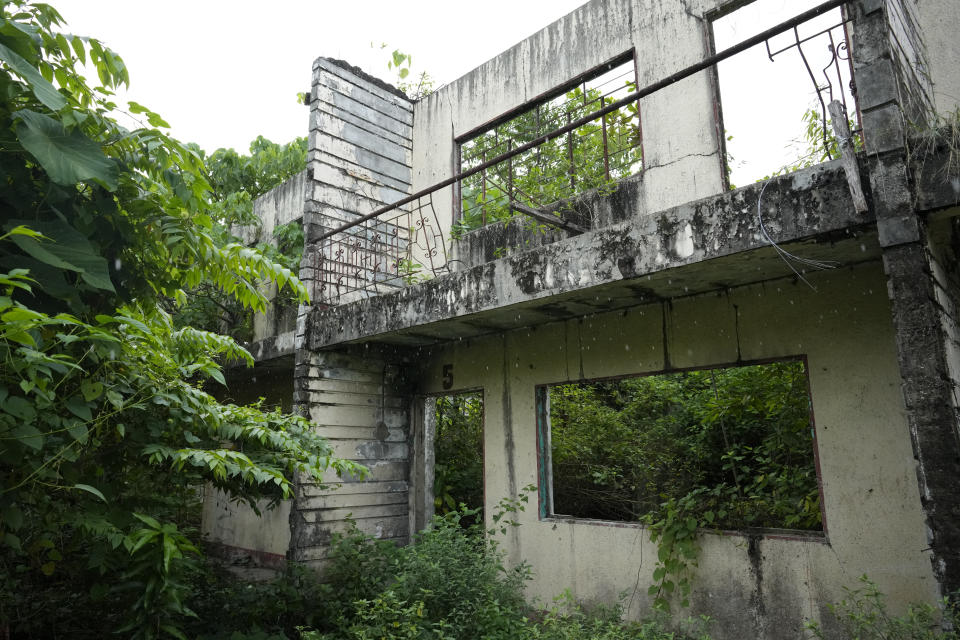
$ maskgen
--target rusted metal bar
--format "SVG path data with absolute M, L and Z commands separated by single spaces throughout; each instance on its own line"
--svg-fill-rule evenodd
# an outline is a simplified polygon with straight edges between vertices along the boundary
M 816 33 L 801 39 L 799 39 L 799 43 L 804 43 L 826 33 L 830 32 L 834 29 L 851 21 L 850 19 L 846 19 L 830 27 L 824 29 Z M 769 42 L 767 42 L 767 52 L 769 58 L 772 62 L 774 57 L 797 46 L 797 42 L 786 46 L 776 51 L 770 52 Z
M 322 241 L 364 222 L 405 205 L 435 191 L 451 186 L 457 182 L 563 135 L 577 128 L 628 105 L 725 60 L 815 17 L 846 4 L 849 0 L 829 0 L 815 7 L 720 52 L 691 65 L 614 102 L 603 108 L 491 159 L 477 166 L 452 176 L 389 205 L 382 207 L 351 222 L 321 234 L 316 241 Z
M 610 181 L 609 160 L 608 141 L 606 119 L 606 115 L 601 116 L 602 126 L 603 157 L 605 179 L 608 183 Z
M 513 185 L 514 181 L 513 176 L 513 164 L 512 162 L 513 156 L 509 155 L 507 158 L 508 188 L 507 194 L 508 202 L 513 199 Z M 513 146 L 513 142 L 511 138 L 508 142 L 508 154 Z
M 573 131 L 572 129 L 567 132 L 567 145 L 569 169 L 568 168 L 571 189 L 575 189 L 575 172 L 574 163 L 573 140 Z M 572 118 L 571 114 L 568 110 L 566 115 L 567 123 L 568 128 Z
M 481 174 L 481 214 L 482 226 L 487 225 L 487 212 L 486 195 L 487 177 L 485 169 Z M 486 149 L 484 149 L 482 155 L 482 163 L 486 163 Z

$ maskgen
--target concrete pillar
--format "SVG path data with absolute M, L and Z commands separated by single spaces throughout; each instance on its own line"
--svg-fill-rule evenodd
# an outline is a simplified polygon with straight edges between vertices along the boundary
M 290 520 L 291 536 L 288 558 L 322 568 L 333 534 L 349 529 L 348 520 L 354 520 L 361 531 L 376 538 L 404 544 L 409 540 L 408 502 L 409 452 L 409 407 L 401 368 L 376 355 L 339 352 L 310 352 L 301 348 L 296 372 L 296 407 L 313 422 L 317 431 L 328 439 L 336 456 L 358 462 L 370 470 L 367 478 L 349 477 L 339 478 L 332 471 L 323 477 L 323 486 L 302 477 L 298 479 Z
M 391 359 L 372 353 L 313 351 L 306 335 L 310 310 L 345 303 L 384 291 L 383 273 L 392 264 L 395 269 L 398 257 L 377 244 L 384 225 L 374 220 L 348 233 L 318 243 L 320 235 L 408 195 L 410 188 L 410 153 L 412 130 L 412 103 L 398 90 L 341 61 L 319 57 L 313 67 L 308 166 L 304 202 L 305 253 L 299 275 L 311 291 L 313 307 L 300 307 L 295 341 L 294 408 L 330 441 L 336 456 L 358 462 L 370 470 L 367 478 L 338 477 L 330 471 L 320 484 L 299 477 L 290 517 L 290 559 L 322 568 L 333 534 L 347 530 L 352 519 L 361 531 L 375 537 L 403 544 L 409 540 L 408 499 L 409 461 L 409 402 L 404 391 L 402 369 Z
M 862 0 L 853 5 L 854 71 L 860 109 L 862 114 L 872 204 L 876 217 L 891 306 L 901 379 L 922 504 L 926 519 L 933 572 L 944 595 L 960 589 L 960 490 L 956 481 L 960 476 L 960 441 L 955 393 L 955 368 L 948 367 L 950 338 L 944 328 L 956 327 L 956 313 L 946 311 L 941 301 L 957 299 L 957 280 L 947 276 L 949 269 L 938 268 L 922 218 L 916 212 L 908 177 L 905 149 L 908 121 L 917 122 L 929 100 L 927 83 L 915 72 L 920 53 L 911 34 L 913 19 L 911 8 L 899 0 Z
M 411 457 L 409 503 L 409 524 L 411 533 L 424 529 L 430 522 L 435 512 L 434 497 L 435 448 L 437 418 L 435 398 L 419 396 L 413 399 L 411 410 Z
M 403 282 L 388 277 L 397 273 L 397 261 L 405 255 L 408 227 L 390 223 L 395 213 L 318 244 L 317 239 L 321 234 L 403 198 L 410 193 L 413 108 L 411 102 L 398 90 L 341 61 L 321 57 L 314 62 L 309 140 L 308 179 L 304 209 L 306 250 L 300 278 L 309 285 L 315 304 L 340 304 L 388 290 Z

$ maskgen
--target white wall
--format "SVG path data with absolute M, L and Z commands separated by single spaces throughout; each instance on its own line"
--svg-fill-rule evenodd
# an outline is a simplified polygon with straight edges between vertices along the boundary
M 454 139 L 595 67 L 633 48 L 636 52 L 639 87 L 644 87 L 707 57 L 707 22 L 700 16 L 716 3 L 705 0 L 689 2 L 686 12 L 680 5 L 652 0 L 593 0 L 414 105 L 413 192 L 424 188 L 456 174 Z M 723 189 L 712 84 L 708 73 L 699 73 L 640 101 L 643 128 L 645 212 L 655 211 L 717 193 Z M 453 219 L 453 195 L 450 187 L 435 194 L 433 201 L 446 234 Z
M 453 364 L 455 389 L 482 386 L 485 396 L 485 485 L 488 517 L 497 501 L 538 480 L 534 390 L 540 384 L 662 370 L 666 348 L 673 367 L 703 367 L 746 360 L 803 355 L 807 356 L 824 496 L 826 539 L 797 539 L 761 536 L 752 549 L 747 536 L 704 534 L 690 612 L 715 618 L 718 638 L 801 638 L 803 621 L 823 617 L 826 604 L 843 598 L 842 586 L 855 586 L 858 576 L 867 573 L 898 607 L 910 601 L 931 601 L 936 593 L 902 398 L 885 281 L 878 263 L 811 276 L 817 291 L 785 279 L 719 293 L 676 300 L 666 308 L 666 333 L 663 305 L 649 305 L 459 343 L 431 353 L 420 376 L 425 393 L 439 390 L 443 364 Z M 532 504 L 505 542 L 512 561 L 529 560 L 536 575 L 528 594 L 545 602 L 568 586 L 579 599 L 613 601 L 625 589 L 631 595 L 629 613 L 634 616 L 650 610 L 646 593 L 656 561 L 656 548 L 641 525 L 539 518 Z

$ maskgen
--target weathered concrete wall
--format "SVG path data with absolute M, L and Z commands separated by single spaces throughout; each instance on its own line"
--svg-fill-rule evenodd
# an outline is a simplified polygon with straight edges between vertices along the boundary
M 279 569 L 284 562 L 290 539 L 289 519 L 290 501 L 283 501 L 276 509 L 266 510 L 266 503 L 260 503 L 260 516 L 249 506 L 230 501 L 229 496 L 208 485 L 204 489 L 201 531 L 205 542 L 211 545 L 213 552 L 227 560 L 247 566 L 262 566 Z M 244 404 L 263 398 L 265 408 L 277 407 L 284 411 L 291 411 L 293 391 L 292 358 L 288 357 L 283 363 L 276 362 L 274 368 L 262 362 L 252 369 L 234 369 L 227 372 L 228 388 L 216 392 L 219 401 Z
M 402 376 L 399 368 L 376 354 L 312 353 L 307 350 L 306 309 L 301 309 L 295 338 L 294 401 L 296 412 L 310 419 L 319 433 L 329 439 L 336 456 L 364 464 L 370 471 L 368 478 L 339 478 L 331 471 L 323 479 L 329 490 L 305 478 L 297 478 L 296 497 L 290 520 L 289 558 L 322 568 L 333 533 L 345 531 L 351 518 L 363 533 L 404 544 L 409 538 L 407 481 L 409 472 L 407 436 L 409 407 L 398 389 Z M 313 292 L 313 303 L 323 306 L 342 303 L 381 290 L 373 287 L 363 292 L 364 280 L 377 280 L 370 267 L 381 257 L 367 249 L 365 232 L 318 247 L 315 241 L 321 234 L 404 197 L 410 189 L 412 106 L 401 92 L 341 61 L 318 57 L 313 68 L 307 192 L 304 205 L 306 249 L 299 276 Z M 359 270 L 359 277 L 352 276 L 346 266 Z
M 243 238 L 246 244 L 267 243 L 274 243 L 273 232 L 279 226 L 301 219 L 303 215 L 303 203 L 305 198 L 308 181 L 308 175 L 305 169 L 255 200 L 253 204 L 253 213 L 260 221 L 260 227 L 243 227 Z
M 633 48 L 636 53 L 639 86 L 645 86 L 708 56 L 706 36 L 708 25 L 703 15 L 718 3 L 705 0 L 686 2 L 684 7 L 652 0 L 593 0 L 415 104 L 413 151 L 413 191 L 423 189 L 457 172 L 454 139 Z M 644 140 L 644 212 L 652 212 L 722 191 L 723 181 L 710 74 L 701 73 L 640 101 Z M 433 195 L 445 233 L 453 220 L 454 196 L 449 188 Z
M 899 87 L 899 97 L 906 120 L 916 126 L 921 126 L 928 122 L 934 110 L 934 90 L 928 62 L 928 48 L 924 43 L 924 37 L 916 5 L 913 0 L 885 0 L 886 24 L 893 75 L 891 79 L 895 80 Z M 877 82 L 877 78 L 869 78 L 873 82 Z
M 316 425 L 316 431 L 328 439 L 336 456 L 361 463 L 369 469 L 368 478 L 338 477 L 331 471 L 322 480 L 331 489 L 325 489 L 301 477 L 296 488 L 295 510 L 291 517 L 290 558 L 322 569 L 333 534 L 349 529 L 348 519 L 354 520 L 360 531 L 380 539 L 406 543 L 409 539 L 408 504 L 408 457 L 409 407 L 402 390 L 404 383 L 402 372 L 397 366 L 372 353 L 351 354 L 316 353 L 307 355 L 298 363 L 297 392 L 297 408 Z
M 816 290 L 786 279 L 513 331 L 422 350 L 416 359 L 424 364 L 417 378 L 422 392 L 440 392 L 445 364 L 453 374 L 453 391 L 482 386 L 485 398 L 485 487 L 488 517 L 500 497 L 517 496 L 521 487 L 539 482 L 534 388 L 541 384 L 663 370 L 667 359 L 673 368 L 698 367 L 746 360 L 803 355 L 807 357 L 825 508 L 825 536 L 787 537 L 704 534 L 689 612 L 708 614 L 716 621 L 718 638 L 798 639 L 806 619 L 826 619 L 826 604 L 843 598 L 842 585 L 854 585 L 861 574 L 868 573 L 898 610 L 906 602 L 932 600 L 936 594 L 906 421 L 885 280 L 878 262 L 810 276 Z M 645 591 L 656 563 L 656 549 L 642 525 L 539 517 L 532 503 L 504 542 L 512 561 L 530 560 L 536 577 L 528 594 L 545 602 L 568 586 L 577 598 L 610 602 L 626 589 L 631 617 L 647 611 L 650 603 Z
M 261 502 L 258 506 L 261 512 L 260 516 L 249 506 L 231 501 L 230 496 L 207 485 L 203 495 L 202 530 L 205 542 L 211 545 L 213 553 L 233 564 L 280 569 L 284 565 L 290 539 L 289 517 L 291 501 L 283 501 L 273 509 L 267 510 L 267 502 Z
M 960 17 L 956 3 L 952 0 L 913 0 L 909 4 L 914 5 L 925 48 L 927 69 L 932 86 L 934 105 L 937 112 L 943 116 L 953 113 L 960 105 L 960 50 L 957 46 L 956 40 Z
M 235 226 L 230 230 L 248 246 L 253 246 L 261 243 L 276 246 L 276 240 L 273 235 L 275 228 L 302 219 L 307 177 L 307 171 L 302 171 L 255 200 L 253 204 L 253 212 L 259 221 L 259 225 Z M 268 304 L 266 311 L 254 315 L 253 324 L 252 353 L 257 360 L 268 359 L 279 355 L 292 353 L 293 340 L 297 311 L 296 306 Z M 262 285 L 262 290 L 270 301 L 278 295 L 275 283 L 269 282 Z M 274 340 L 268 348 L 263 341 Z
M 371 270 L 377 256 L 353 238 L 344 245 L 324 243 L 322 261 L 314 242 L 319 235 L 408 195 L 411 181 L 411 143 L 413 115 L 411 102 L 394 88 L 341 61 L 319 57 L 314 63 L 312 88 L 308 170 L 309 180 L 304 207 L 307 250 L 300 276 L 315 292 L 315 302 L 340 303 L 359 296 L 357 287 L 376 279 Z M 337 270 L 334 263 L 353 268 Z

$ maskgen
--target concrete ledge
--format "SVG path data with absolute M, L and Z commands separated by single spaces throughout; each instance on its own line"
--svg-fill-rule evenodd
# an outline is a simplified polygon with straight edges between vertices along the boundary
M 294 354 L 295 335 L 295 331 L 289 331 L 278 335 L 266 337 L 266 338 L 246 344 L 245 347 L 250 353 L 257 363 L 265 362 Z
M 764 238 L 756 218 L 759 198 L 766 231 L 777 244 L 805 243 L 797 252 L 807 258 L 850 264 L 878 258 L 873 214 L 857 215 L 851 200 L 843 171 L 838 162 L 830 162 L 757 184 L 648 215 L 637 215 L 642 204 L 621 197 L 617 205 L 623 209 L 627 221 L 526 251 L 384 295 L 324 310 L 314 309 L 308 320 L 309 349 L 318 350 L 348 343 L 381 342 L 402 345 L 423 345 L 540 323 L 790 275 L 792 271 Z

